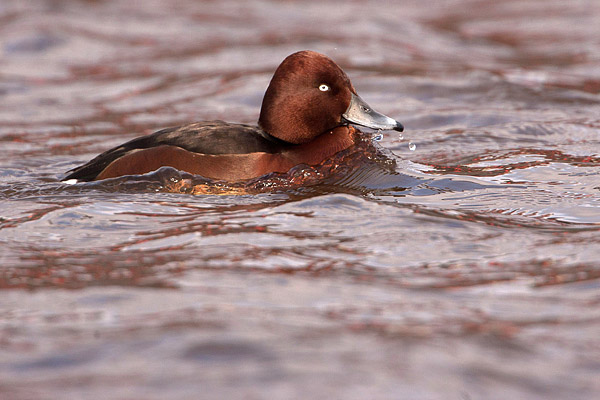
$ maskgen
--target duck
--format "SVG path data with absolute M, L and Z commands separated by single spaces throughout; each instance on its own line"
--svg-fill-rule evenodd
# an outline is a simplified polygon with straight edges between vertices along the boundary
M 62 180 L 71 183 L 93 181 L 148 173 L 163 167 L 171 167 L 181 171 L 219 181 L 235 182 L 256 178 L 272 173 L 283 173 L 300 164 L 315 165 L 356 144 L 363 134 L 354 125 L 380 130 L 393 130 L 401 132 L 405 129 L 400 122 L 374 110 L 357 93 L 346 73 L 328 56 L 313 51 L 305 50 L 291 54 L 277 67 L 264 95 L 257 125 L 231 123 L 218 120 L 197 122 L 160 130 L 154 133 L 136 138 L 102 153 L 86 163 L 68 171 Z

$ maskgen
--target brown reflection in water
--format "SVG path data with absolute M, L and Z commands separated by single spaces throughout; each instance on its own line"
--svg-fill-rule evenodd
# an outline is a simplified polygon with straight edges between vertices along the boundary
M 487 154 L 484 156 L 477 156 L 459 160 L 461 165 L 442 165 L 434 163 L 426 164 L 434 168 L 430 173 L 437 174 L 450 174 L 476 176 L 500 176 L 514 170 L 525 169 L 537 166 L 547 165 L 556 162 L 566 163 L 578 167 L 596 167 L 600 166 L 600 157 L 590 155 L 582 156 L 578 156 L 567 154 L 560 150 L 549 150 L 530 148 L 521 148 L 511 151 L 503 151 Z M 518 155 L 535 156 L 543 156 L 543 160 L 528 161 L 512 163 L 501 162 L 497 165 L 481 167 L 475 167 L 467 165 L 484 161 L 488 162 L 496 160 L 500 160 Z
M 176 261 L 182 261 L 185 256 L 154 251 L 118 253 L 60 251 L 62 250 L 41 250 L 33 248 L 24 248 L 21 261 L 27 265 L 22 267 L 4 267 L 0 273 L 0 289 L 38 289 L 52 287 L 56 288 L 77 289 L 92 286 L 133 286 L 167 288 L 174 286 L 160 277 L 164 274 L 176 275 L 182 272 Z
M 19 226 L 27 222 L 38 220 L 48 214 L 56 210 L 63 209 L 63 206 L 51 206 L 43 208 L 34 210 L 29 213 L 29 214 L 22 217 L 14 218 L 6 218 L 0 217 L 0 229 L 10 228 Z

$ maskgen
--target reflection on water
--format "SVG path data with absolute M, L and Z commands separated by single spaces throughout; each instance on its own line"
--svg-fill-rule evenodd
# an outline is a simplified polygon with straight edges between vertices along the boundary
M 14 399 L 51 398 L 121 398 L 295 398 L 297 392 L 308 398 L 474 398 L 590 399 L 598 396 L 600 244 L 600 43 L 600 3 L 593 1 L 561 2 L 453 0 L 430 7 L 410 0 L 393 2 L 149 1 L 142 9 L 124 1 L 42 1 L 0 4 L 0 271 L 0 397 Z M 146 175 L 71 185 L 60 182 L 63 172 L 126 140 L 168 126 L 212 118 L 253 124 L 272 71 L 287 54 L 307 48 L 328 54 L 345 69 L 363 98 L 407 127 L 403 135 L 367 132 L 365 141 L 318 166 L 298 166 L 290 171 L 232 185 L 165 168 Z

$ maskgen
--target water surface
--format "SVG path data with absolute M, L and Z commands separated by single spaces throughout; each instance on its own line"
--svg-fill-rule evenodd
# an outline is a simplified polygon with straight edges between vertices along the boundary
M 320 1 L 148 1 L 141 7 L 126 1 L 15 1 L 0 4 L 0 396 L 9 399 L 95 399 L 240 398 L 589 399 L 600 395 L 600 232 L 600 3 L 593 1 L 523 1 L 455 0 L 427 5 L 420 1 L 372 2 Z M 407 126 L 403 136 L 388 131 L 376 144 L 366 139 L 360 151 L 344 153 L 322 166 L 296 168 L 288 174 L 230 187 L 166 169 L 141 177 L 78 185 L 61 184 L 62 173 L 131 138 L 169 126 L 210 118 L 254 124 L 268 80 L 284 56 L 304 48 L 326 53 L 343 67 L 366 102 Z

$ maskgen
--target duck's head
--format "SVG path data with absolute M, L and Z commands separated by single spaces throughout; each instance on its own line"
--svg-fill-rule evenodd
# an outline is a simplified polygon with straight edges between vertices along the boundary
M 311 51 L 300 51 L 287 57 L 277 68 L 264 96 L 258 125 L 267 133 L 283 141 L 296 144 L 309 142 L 319 135 L 346 123 L 350 123 L 375 129 L 403 131 L 403 126 L 395 120 L 375 111 L 358 96 L 350 80 L 341 68 L 327 56 Z

